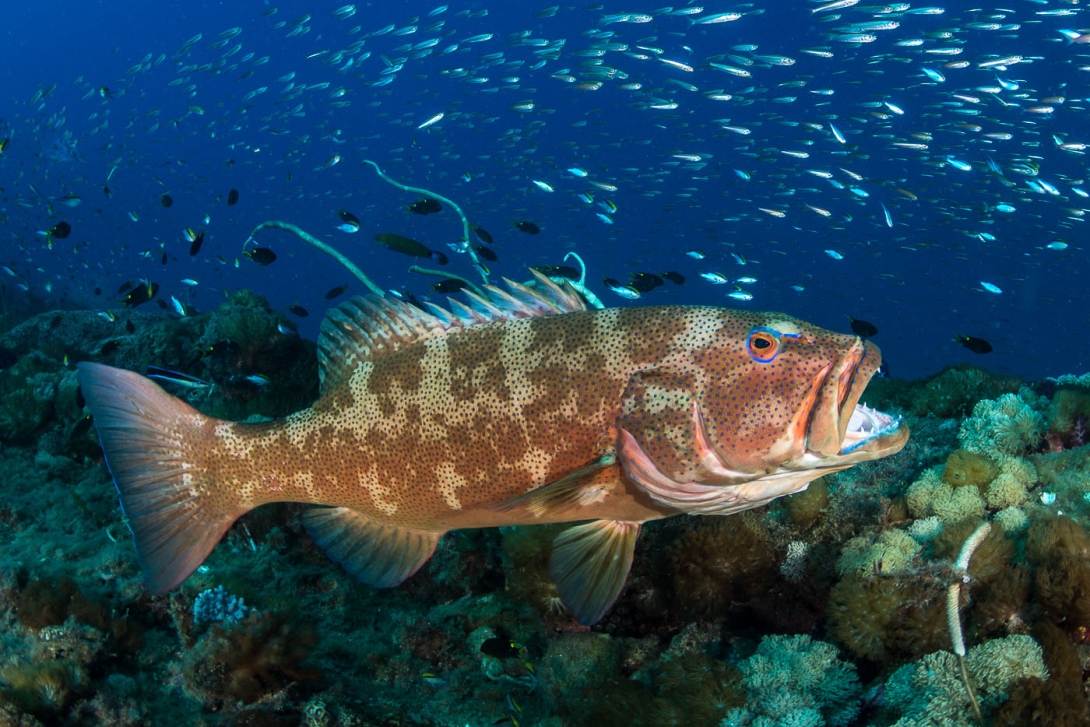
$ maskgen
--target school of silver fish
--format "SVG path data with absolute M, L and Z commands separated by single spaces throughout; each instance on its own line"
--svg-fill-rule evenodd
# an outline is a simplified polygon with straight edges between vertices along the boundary
M 444 5 L 375 27 L 356 4 L 286 19 L 272 6 L 238 27 L 210 27 L 167 50 L 149 52 L 113 79 L 65 78 L 43 85 L 2 122 L 3 157 L 32 145 L 43 162 L 10 170 L 4 221 L 15 231 L 16 250 L 2 261 L 5 272 L 20 289 L 49 294 L 66 277 L 87 288 L 121 282 L 110 271 L 143 265 L 182 316 L 191 311 L 201 274 L 163 274 L 154 266 L 205 229 L 211 234 L 201 261 L 228 269 L 240 265 L 235 239 L 217 247 L 215 231 L 223 223 L 210 195 L 170 230 L 147 208 L 94 205 L 124 233 L 107 242 L 50 234 L 56 221 L 91 213 L 81 201 L 114 187 L 151 186 L 158 204 L 191 162 L 171 156 L 165 144 L 228 149 L 232 162 L 258 169 L 276 195 L 261 202 L 271 213 L 282 199 L 313 206 L 325 197 L 350 198 L 366 174 L 354 163 L 369 155 L 418 179 L 434 179 L 468 209 L 504 210 L 514 221 L 527 210 L 565 223 L 544 248 L 520 249 L 519 264 L 555 262 L 555 250 L 624 247 L 636 234 L 625 222 L 640 207 L 662 210 L 639 245 L 660 247 L 670 232 L 745 224 L 763 234 L 670 242 L 675 258 L 695 242 L 709 251 L 694 272 L 736 304 L 781 307 L 785 295 L 806 295 L 816 284 L 813 267 L 862 260 L 870 278 L 888 281 L 891 299 L 902 294 L 905 267 L 882 250 L 931 254 L 910 264 L 922 270 L 973 258 L 985 269 L 960 285 L 989 303 L 1083 248 L 1080 235 L 1090 204 L 1086 157 L 1090 30 L 1085 7 L 1067 1 L 1030 0 L 999 7 L 964 7 L 838 0 L 794 4 L 789 12 L 756 3 L 695 3 L 633 12 L 616 5 L 470 8 Z M 379 204 L 358 194 L 356 214 L 367 220 Z M 616 286 L 620 297 L 641 297 L 632 287 Z M 808 237 L 837 242 L 806 248 Z

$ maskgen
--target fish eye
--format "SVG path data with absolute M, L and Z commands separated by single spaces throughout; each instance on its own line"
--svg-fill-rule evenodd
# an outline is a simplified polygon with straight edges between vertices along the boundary
M 766 328 L 755 328 L 749 334 L 747 340 L 747 352 L 754 360 L 760 363 L 769 363 L 777 357 L 781 349 L 780 336 L 779 332 Z

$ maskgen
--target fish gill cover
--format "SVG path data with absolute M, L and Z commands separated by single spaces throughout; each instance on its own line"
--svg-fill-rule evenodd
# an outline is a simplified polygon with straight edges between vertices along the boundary
M 647 723 L 748 724 L 773 717 L 805 724 L 891 724 L 910 719 L 1012 723 L 1029 714 L 1086 720 L 1081 670 L 1090 615 L 1079 596 L 1088 586 L 1087 381 L 1064 375 L 1087 370 L 1085 219 L 1090 191 L 1086 158 L 1090 22 L 1079 4 L 1037 1 L 997 7 L 873 3 L 546 6 L 518 3 L 343 5 L 31 4 L 9 19 L 0 54 L 9 73 L 0 114 L 0 384 L 4 482 L 0 602 L 14 630 L 0 657 L 1 718 L 75 724 L 144 723 L 169 710 L 181 721 L 287 719 L 312 723 Z M 874 339 L 893 375 L 926 381 L 875 380 L 866 402 L 904 415 L 915 436 L 902 455 L 821 479 L 804 492 L 739 517 L 676 519 L 644 527 L 627 588 L 606 618 L 589 628 L 572 619 L 548 574 L 553 527 L 451 532 L 422 571 L 392 592 L 362 587 L 315 550 L 296 505 L 270 504 L 241 518 L 199 571 L 168 597 L 145 591 L 72 367 L 84 359 L 147 372 L 205 413 L 228 419 L 286 416 L 317 398 L 316 338 L 329 292 L 368 293 L 363 279 L 286 232 L 295 227 L 363 268 L 374 287 L 420 303 L 489 279 L 527 280 L 529 266 L 576 278 L 607 305 L 695 304 L 782 311 L 821 326 Z M 192 618 L 196 597 L 219 586 L 252 608 L 237 622 L 207 625 Z M 785 634 L 811 634 L 795 658 L 766 663 Z M 993 527 L 974 543 L 979 521 Z

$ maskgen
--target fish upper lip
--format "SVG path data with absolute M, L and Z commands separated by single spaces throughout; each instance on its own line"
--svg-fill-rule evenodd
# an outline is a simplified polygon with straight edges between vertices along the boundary
M 807 427 L 806 453 L 820 458 L 848 456 L 872 442 L 895 435 L 902 428 L 900 418 L 859 403 L 872 376 L 861 370 L 871 348 L 864 340 L 857 338 L 856 343 L 839 362 L 823 374 L 817 387 L 821 393 L 811 412 Z M 809 440 L 818 422 L 818 418 L 823 416 L 832 418 L 818 429 L 831 428 L 837 433 L 834 451 L 830 441 L 825 446 Z M 835 395 L 830 389 L 835 380 Z M 831 394 L 836 396 L 835 402 L 830 402 Z

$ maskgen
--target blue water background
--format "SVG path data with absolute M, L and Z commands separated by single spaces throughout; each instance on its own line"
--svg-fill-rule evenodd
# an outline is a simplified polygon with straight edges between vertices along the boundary
M 119 285 L 145 278 L 200 310 L 216 307 L 227 291 L 250 287 L 282 311 L 296 303 L 310 311 L 299 331 L 314 338 L 331 288 L 347 282 L 352 293 L 366 292 L 341 266 L 286 233 L 266 230 L 256 241 L 275 250 L 280 259 L 262 268 L 241 255 L 249 230 L 266 219 L 290 220 L 340 248 L 381 285 L 425 295 L 434 280 L 405 271 L 415 261 L 371 241 L 380 231 L 408 235 L 451 256 L 450 271 L 473 277 L 469 259 L 446 248 L 462 235 L 452 211 L 422 218 L 404 209 L 417 198 L 383 183 L 360 160 L 373 158 L 395 179 L 446 194 L 495 237 L 493 278 L 527 279 L 526 266 L 558 264 L 573 250 L 588 263 L 588 284 L 608 305 L 631 305 L 602 287 L 602 275 L 624 282 L 631 272 L 678 271 L 688 282 L 656 289 L 636 303 L 709 304 L 784 311 L 832 329 L 847 330 L 849 315 L 872 322 L 893 375 L 916 378 L 962 360 L 1030 378 L 1088 371 L 1088 292 L 1083 200 L 1071 188 L 1089 189 L 1086 155 L 1058 148 L 1055 139 L 1090 143 L 1087 91 L 1090 45 L 1067 43 L 1058 31 L 1089 26 L 1087 18 L 1039 14 L 1073 6 L 1013 0 L 1003 20 L 1018 30 L 969 29 L 984 13 L 967 13 L 968 3 L 946 4 L 944 15 L 896 15 L 900 26 L 861 46 L 829 40 L 832 24 L 801 2 L 704 3 L 704 13 L 765 10 L 729 23 L 702 26 L 646 2 L 564 5 L 554 17 L 536 18 L 544 3 L 457 3 L 429 18 L 437 3 L 358 3 L 354 18 L 333 18 L 334 3 L 281 2 L 272 16 L 261 3 L 135 3 L 114 1 L 18 3 L 0 32 L 1 131 L 12 138 L 0 161 L 0 259 L 16 276 L 0 275 L 8 301 L 33 294 L 52 304 L 116 310 Z M 708 66 L 706 59 L 743 43 L 796 60 L 790 67 L 751 65 L 752 78 L 737 78 Z M 609 50 L 599 60 L 629 74 L 594 89 L 579 88 L 596 28 L 647 59 Z M 412 54 L 397 47 L 441 37 L 429 56 L 409 59 L 388 85 L 374 86 L 389 59 Z M 756 278 L 749 303 L 727 299 L 735 285 L 712 285 L 698 276 L 709 271 Z M 523 30 L 535 38 L 567 39 L 557 58 L 532 71 L 538 48 L 511 42 Z M 363 38 L 370 57 L 340 72 L 329 56 Z M 1059 194 L 1033 191 L 1011 166 L 1032 163 Z M 981 357 L 951 341 L 957 332 L 984 337 L 996 350 Z M 998 78 L 1017 81 L 1025 98 L 974 91 Z M 39 233 L 63 219 L 72 224 L 72 236 L 49 247 Z M 362 230 L 353 236 L 335 230 L 341 207 L 361 218 Z M 653 13 L 652 22 L 598 24 L 609 13 Z M 190 259 L 184 228 L 208 230 L 202 251 Z M 920 70 L 968 60 L 969 68 L 942 70 L 948 81 L 935 85 Z M 1028 60 L 998 72 L 977 64 L 1014 53 Z M 914 132 L 932 134 L 927 152 L 896 148 Z M 421 27 L 411 35 L 368 35 L 390 24 Z M 806 169 L 825 171 L 868 197 L 835 187 Z M 294 20 L 308 12 L 310 32 L 288 38 Z M 635 45 L 652 46 L 693 73 L 663 62 Z M 482 56 L 499 52 L 519 65 L 487 65 Z M 56 151 L 66 130 L 77 143 L 74 155 Z M 617 204 L 609 226 L 597 217 L 606 199 Z M 542 226 L 537 237 L 513 229 L 519 219 Z M 881 19 L 881 15 L 844 10 L 844 21 Z M 349 107 L 331 107 L 329 92 L 340 86 Z M 925 55 L 927 48 L 962 47 L 959 56 Z M 84 200 L 74 209 L 52 201 L 72 192 Z M 1008 187 L 986 166 L 990 157 L 1016 186 Z M 243 31 L 213 50 L 220 33 L 237 25 Z M 55 82 L 56 91 L 33 105 L 35 91 Z M 290 82 L 330 87 L 283 93 Z M 799 52 L 820 46 L 835 53 L 830 59 Z M 887 99 L 905 113 L 865 107 Z M 180 56 L 181 43 L 199 32 L 204 37 Z M 732 101 L 710 101 L 704 94 L 720 88 Z M 647 109 L 656 100 L 677 102 L 677 109 Z M 425 130 L 417 127 L 440 111 L 445 119 Z M 1050 116 L 1026 111 L 1034 105 L 1053 105 Z M 951 156 L 974 167 L 964 172 L 945 161 Z M 1011 132 L 1010 141 L 987 139 L 986 132 Z M 242 195 L 232 208 L 224 200 L 231 187 Z M 494 33 L 488 42 L 465 43 L 466 37 Z M 913 37 L 926 39 L 921 47 L 895 45 Z M 243 95 L 264 85 L 268 90 L 248 102 Z M 1001 287 L 1002 295 L 985 292 L 981 280 Z M 745 136 L 721 128 L 725 124 L 751 129 Z M 616 185 L 615 193 L 592 187 L 591 181 Z M 529 113 L 511 108 L 524 100 L 535 104 Z M 694 248 L 707 252 L 704 261 L 683 254 Z M 979 105 L 955 99 L 954 93 L 980 98 Z M 158 203 L 164 192 L 175 200 L 169 210 Z M 124 75 L 151 53 L 147 68 Z M 880 202 L 888 208 L 895 226 L 887 227 Z M 706 155 L 698 165 L 675 156 Z M 830 120 L 849 143 L 835 140 Z M 440 73 L 465 68 L 465 78 Z M 947 30 L 952 40 L 925 35 Z M 422 29 L 444 19 L 437 33 Z M 814 122 L 820 129 L 780 122 Z

